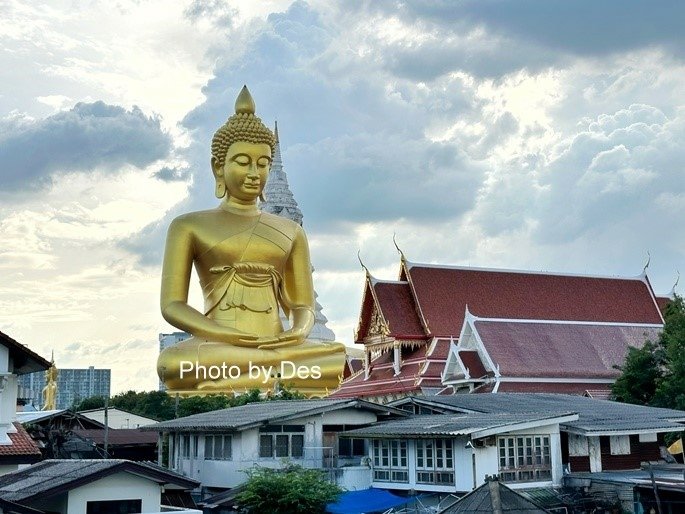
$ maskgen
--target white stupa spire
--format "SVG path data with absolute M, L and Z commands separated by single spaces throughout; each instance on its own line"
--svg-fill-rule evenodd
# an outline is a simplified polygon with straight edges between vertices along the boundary
M 285 217 L 301 225 L 303 217 L 302 213 L 289 187 L 286 174 L 283 169 L 277 123 L 276 121 L 275 129 L 276 143 L 274 151 L 273 160 L 268 180 L 263 192 L 265 199 L 260 205 L 262 211 Z
M 283 168 L 277 122 L 275 128 L 276 143 L 271 167 L 266 185 L 263 192 L 265 200 L 260 203 L 260 210 L 284 217 L 302 225 L 303 215 L 289 187 L 286 174 Z M 315 324 L 307 339 L 318 342 L 335 340 L 335 333 L 325 325 L 328 320 L 322 311 L 322 306 L 315 300 Z M 286 326 L 289 322 L 281 311 L 282 320 Z M 319 295 L 314 292 L 316 299 Z

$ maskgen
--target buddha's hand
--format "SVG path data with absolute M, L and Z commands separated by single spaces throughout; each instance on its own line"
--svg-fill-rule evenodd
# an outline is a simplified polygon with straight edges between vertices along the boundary
M 296 346 L 302 344 L 306 337 L 306 331 L 302 328 L 292 328 L 272 337 L 262 337 L 257 339 L 253 344 L 257 345 L 257 349 L 273 349 Z
M 254 348 L 257 344 L 257 342 L 260 338 L 257 334 L 249 333 L 229 327 L 222 327 L 217 332 L 215 337 L 219 341 L 242 347 L 250 347 Z

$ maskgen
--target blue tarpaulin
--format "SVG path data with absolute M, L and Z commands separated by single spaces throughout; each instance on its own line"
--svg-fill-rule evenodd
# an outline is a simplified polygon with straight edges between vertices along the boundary
M 405 504 L 414 501 L 414 498 L 406 498 L 395 495 L 385 490 L 371 488 L 366 490 L 356 491 L 350 491 L 342 493 L 338 501 L 327 505 L 327 512 L 331 514 L 360 514 L 367 513 L 382 512 L 393 507 Z

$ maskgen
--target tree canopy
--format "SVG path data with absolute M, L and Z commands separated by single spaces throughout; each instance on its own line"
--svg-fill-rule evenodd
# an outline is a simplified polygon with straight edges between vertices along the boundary
M 325 508 L 328 503 L 334 502 L 342 491 L 338 486 L 327 480 L 323 471 L 316 469 L 307 469 L 294 465 L 281 469 L 275 469 L 255 467 L 247 471 L 249 478 L 236 498 L 237 504 L 250 514 L 266 512 L 277 514 L 317 514 L 325 512 Z
M 160 391 L 137 392 L 132 390 L 112 396 L 108 403 L 109 407 L 115 407 L 139 415 L 162 421 L 215 410 L 237 406 L 260 401 L 275 400 L 304 399 L 304 395 L 286 387 L 281 387 L 275 393 L 262 397 L 258 389 L 254 389 L 238 396 L 230 396 L 221 394 L 184 397 L 179 397 L 177 402 L 176 397 Z M 105 404 L 105 397 L 97 396 L 84 399 L 73 406 L 73 410 L 78 411 L 103 408 Z
M 649 341 L 640 349 L 630 348 L 624 363 L 620 368 L 622 373 L 612 387 L 612 395 L 616 401 L 685 410 L 685 304 L 682 297 L 676 296 L 664 309 L 664 328 L 656 342 Z

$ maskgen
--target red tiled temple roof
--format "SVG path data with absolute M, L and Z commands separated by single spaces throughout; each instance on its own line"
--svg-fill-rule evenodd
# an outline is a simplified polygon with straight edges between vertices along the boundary
M 20 423 L 14 421 L 13 426 L 18 430 L 14 433 L 7 433 L 12 443 L 11 445 L 0 445 L 0 461 L 7 462 L 13 457 L 29 457 L 32 463 L 42 458 L 40 450 L 38 446 Z
M 378 281 L 367 275 L 367 279 L 356 342 L 365 343 L 372 311 L 377 305 L 389 328 L 388 341 L 458 337 L 463 325 L 466 308 L 474 315 L 483 317 L 522 320 L 579 321 L 663 325 L 663 320 L 647 277 L 616 278 L 412 264 L 403 259 L 399 281 Z M 511 339 L 497 344 L 498 350 L 487 348 L 504 377 L 614 378 L 617 372 L 611 366 L 621 363 L 628 345 L 640 346 L 636 333 L 614 332 L 603 349 L 595 348 L 586 341 L 578 343 L 576 334 L 565 338 L 559 329 L 538 328 L 536 336 L 548 344 L 532 351 L 530 347 Z M 450 345 L 450 339 L 436 339 L 442 342 L 433 348 L 429 341 L 413 350 L 403 347 L 401 373 L 395 377 L 393 366 L 393 351 L 387 351 L 373 362 L 368 380 L 362 371 L 346 379 L 332 397 L 379 396 L 394 393 L 420 392 L 422 388 L 439 387 Z M 472 378 L 488 375 L 480 359 L 462 351 Z M 578 395 L 588 389 L 597 389 L 597 384 L 582 384 L 584 389 L 573 392 Z M 547 383 L 542 390 L 551 391 L 556 385 Z
M 409 339 L 425 338 L 426 336 L 418 316 L 412 293 L 409 284 L 405 282 L 374 282 L 374 289 L 383 314 L 389 326 L 391 336 L 396 338 Z
M 341 387 L 330 395 L 331 398 L 382 396 L 388 394 L 399 394 L 420 393 L 423 387 L 437 388 L 442 387 L 441 376 L 449 350 L 450 340 L 438 340 L 434 346 L 421 345 L 412 350 L 404 349 L 400 374 L 396 376 L 393 364 L 393 351 L 385 352 L 371 363 L 372 368 L 369 378 L 365 380 L 365 375 L 363 371 L 344 381 Z
M 587 390 L 592 390 L 596 393 L 604 390 L 606 395 L 610 395 L 610 384 L 587 383 L 570 383 L 548 382 L 501 382 L 497 392 L 536 393 L 553 393 L 562 394 L 583 395 Z M 474 389 L 474 393 L 491 393 L 494 385 L 491 383 L 479 388 Z
M 500 374 L 505 377 L 598 378 L 615 378 L 621 374 L 615 367 L 623 363 L 629 347 L 641 348 L 647 339 L 656 341 L 661 329 L 656 327 L 633 325 L 604 325 L 569 323 L 523 322 L 479 319 L 474 322 L 480 338 L 495 366 L 499 366 Z
M 661 312 L 663 313 L 668 305 L 671 303 L 672 299 L 670 296 L 656 296 L 655 298 L 658 306 Z
M 355 339 L 355 343 L 363 343 L 364 339 L 368 334 L 370 320 L 375 305 L 377 305 L 390 331 L 389 336 L 401 339 L 426 339 L 426 335 L 420 321 L 410 286 L 407 282 L 378 281 L 367 275 L 366 285 L 361 308 L 359 329 Z
M 480 378 L 485 376 L 488 374 L 476 350 L 460 350 L 458 353 L 459 357 L 464 365 L 469 371 L 470 378 Z
M 663 320 L 656 304 L 648 281 L 641 278 L 618 278 L 579 276 L 470 268 L 444 267 L 415 264 L 407 264 L 410 280 L 416 293 L 417 301 L 433 336 L 457 336 L 462 328 L 466 306 L 477 316 L 495 318 L 594 321 L 609 322 L 662 324 Z

